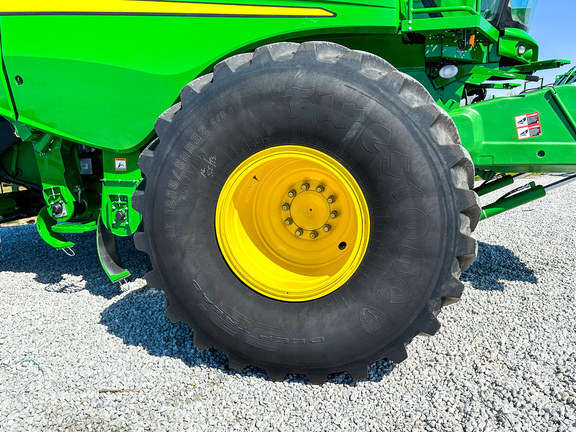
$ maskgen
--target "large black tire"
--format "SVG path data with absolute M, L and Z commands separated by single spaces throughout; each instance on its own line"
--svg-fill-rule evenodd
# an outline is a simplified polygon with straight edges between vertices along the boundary
M 462 294 L 461 272 L 475 260 L 476 243 L 470 236 L 481 214 L 473 187 L 473 164 L 460 143 L 456 127 L 448 115 L 438 107 L 423 86 L 374 55 L 323 42 L 278 43 L 227 59 L 215 66 L 214 72 L 193 81 L 181 92 L 181 101 L 162 114 L 155 126 L 158 137 L 141 155 L 140 164 L 146 183 L 134 196 L 134 206 L 143 216 L 143 230 L 134 237 L 137 247 L 150 255 L 152 270 L 146 275 L 150 286 L 164 290 L 168 298 L 167 315 L 173 320 L 187 322 L 194 330 L 194 344 L 200 348 L 216 347 L 228 355 L 231 368 L 240 369 L 249 364 L 264 368 L 271 379 L 282 380 L 288 372 L 306 374 L 313 383 L 324 382 L 329 373 L 348 371 L 356 380 L 366 377 L 368 364 L 385 357 L 400 363 L 406 356 L 405 346 L 417 333 L 432 335 L 440 328 L 436 317 L 441 307 L 458 299 Z M 260 295 L 241 282 L 230 269 L 220 251 L 215 232 L 215 213 L 218 197 L 227 178 L 243 160 L 264 149 L 289 143 L 319 149 L 342 163 L 360 184 L 369 207 L 371 228 L 367 251 L 357 271 L 337 291 L 308 302 L 283 302 Z

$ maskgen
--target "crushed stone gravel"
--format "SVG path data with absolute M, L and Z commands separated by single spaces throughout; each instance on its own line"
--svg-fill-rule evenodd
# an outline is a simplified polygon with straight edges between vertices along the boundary
M 475 235 L 479 242 L 479 259 L 463 276 L 466 286 L 462 300 L 439 314 L 443 326 L 434 338 L 417 337 L 408 347 L 409 359 L 398 365 L 384 360 L 371 365 L 368 380 L 354 381 L 346 374 L 335 375 L 323 386 L 313 386 L 303 377 L 291 376 L 281 383 L 270 382 L 262 371 L 250 367 L 239 373 L 228 368 L 226 356 L 215 350 L 202 352 L 193 347 L 193 331 L 181 323 L 172 323 L 164 317 L 165 298 L 162 292 L 149 288 L 143 278 L 147 257 L 134 249 L 129 238 L 119 240 L 120 254 L 135 274 L 126 285 L 111 284 L 100 267 L 93 234 L 70 236 L 76 244 L 74 257 L 68 257 L 44 244 L 33 226 L 0 227 L 0 431 L 223 431 L 250 430 L 273 431 L 302 430 L 311 431 L 576 431 L 576 250 L 575 243 L 576 187 L 575 183 L 551 192 L 548 197 L 480 223 Z M 556 174 L 520 180 L 547 184 L 560 178 Z M 132 390 L 122 392 L 99 390 Z

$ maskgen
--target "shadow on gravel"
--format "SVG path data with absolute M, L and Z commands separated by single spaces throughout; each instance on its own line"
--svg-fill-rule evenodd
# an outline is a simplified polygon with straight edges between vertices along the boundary
M 68 239 L 75 243 L 74 250 L 75 256 L 69 257 L 63 251 L 59 251 L 49 246 L 40 238 L 35 225 L 29 225 L 0 227 L 0 271 L 7 271 L 21 273 L 33 273 L 37 282 L 44 284 L 47 291 L 63 293 L 71 293 L 86 289 L 92 294 L 110 299 L 122 293 L 121 285 L 110 282 L 101 267 L 97 252 L 95 231 L 84 234 L 66 235 Z M 118 248 L 125 265 L 132 273 L 130 280 L 144 276 L 148 258 L 145 254 L 136 250 L 133 244 L 132 237 L 118 238 Z
M 173 323 L 166 318 L 164 312 L 166 301 L 163 292 L 147 287 L 130 292 L 103 311 L 101 315 L 101 323 L 107 326 L 108 332 L 122 339 L 125 344 L 143 347 L 149 354 L 160 357 L 165 356 L 179 359 L 190 367 L 203 365 L 212 368 L 217 368 L 230 375 L 248 376 L 262 378 L 268 377 L 263 370 L 253 367 L 249 367 L 240 372 L 236 371 L 228 366 L 227 356 L 216 349 L 200 350 L 193 345 L 193 330 L 185 323 Z M 380 381 L 386 375 L 390 374 L 395 365 L 392 361 L 379 361 L 370 366 L 367 381 Z M 328 382 L 352 386 L 358 382 L 345 373 L 330 375 Z M 289 375 L 285 381 L 309 385 L 308 379 L 300 375 Z
M 0 271 L 34 274 L 35 281 L 44 285 L 47 291 L 62 293 L 73 293 L 85 289 L 94 295 L 111 299 L 123 293 L 121 286 L 110 282 L 101 267 L 97 253 L 95 232 L 66 236 L 75 243 L 74 251 L 76 255 L 71 257 L 47 245 L 38 235 L 35 225 L 0 227 Z M 266 378 L 265 371 L 250 366 L 239 372 L 229 368 L 226 355 L 215 349 L 200 351 L 193 344 L 193 330 L 185 323 L 172 323 L 164 316 L 165 298 L 163 292 L 145 287 L 128 293 L 103 311 L 101 320 L 110 333 L 122 339 L 126 344 L 143 347 L 152 355 L 179 358 L 188 366 L 203 365 L 220 369 L 228 374 Z M 136 250 L 131 238 L 118 238 L 118 249 L 125 264 L 132 272 L 131 280 L 144 276 L 148 257 Z M 383 360 L 370 365 L 367 381 L 379 381 L 391 372 L 396 365 L 392 362 Z M 354 386 L 358 382 L 345 373 L 330 375 L 328 382 Z M 299 375 L 289 375 L 285 381 L 309 385 L 308 379 Z
M 492 291 L 503 291 L 504 287 L 500 280 L 528 282 L 536 284 L 538 281 L 532 270 L 523 263 L 508 249 L 502 246 L 478 242 L 478 255 L 476 260 L 461 276 L 461 281 L 469 281 L 473 287 L 479 290 Z

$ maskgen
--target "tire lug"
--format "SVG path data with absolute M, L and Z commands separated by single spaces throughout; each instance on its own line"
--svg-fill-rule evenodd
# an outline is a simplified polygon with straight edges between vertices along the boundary
M 293 198 L 296 196 L 296 191 L 294 190 L 290 190 L 288 193 L 288 197 Z
M 293 222 L 291 218 L 286 218 L 284 222 L 286 226 L 288 226 L 292 224 Z
M 310 234 L 310 238 L 313 239 L 314 239 L 318 237 L 318 233 L 314 231 L 313 230 Z
M 305 184 L 302 184 L 301 188 L 303 191 L 307 191 L 309 188 L 309 184 L 307 183 L 303 183 Z
M 330 205 L 331 204 L 335 202 L 335 200 L 334 196 L 330 195 L 327 199 L 327 201 Z
M 290 209 L 290 205 L 288 203 L 284 203 L 282 206 L 282 210 L 284 211 L 288 211 Z
M 316 192 L 320 193 L 324 192 L 325 188 L 321 185 L 320 185 L 316 187 Z
M 335 219 L 337 217 L 337 213 L 336 211 L 332 211 L 330 214 L 330 218 L 333 219 Z
M 325 232 L 329 232 L 331 228 L 331 226 L 327 224 L 323 226 L 323 231 Z
M 303 234 L 303 230 L 299 228 L 295 231 L 295 235 L 297 236 L 301 236 Z

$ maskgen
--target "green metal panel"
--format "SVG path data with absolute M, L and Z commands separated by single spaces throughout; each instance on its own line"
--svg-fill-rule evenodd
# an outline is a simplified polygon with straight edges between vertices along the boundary
M 500 38 L 498 51 L 498 55 L 508 57 L 524 63 L 528 63 L 534 60 L 538 60 L 539 50 L 537 42 L 524 31 L 520 29 L 513 29 L 509 28 L 504 30 L 504 35 Z M 525 51 L 521 56 L 518 52 L 518 48 L 521 44 L 525 47 Z
M 469 150 L 476 168 L 501 172 L 543 172 L 576 171 L 576 85 L 565 85 L 512 97 L 493 99 L 454 110 L 449 113 L 456 123 L 464 146 Z M 529 126 L 535 130 L 534 136 L 521 135 L 526 131 L 524 124 L 518 124 L 522 117 L 534 113 L 538 115 L 539 133 L 535 123 Z
M 20 121 L 30 126 L 99 148 L 128 152 L 135 150 L 150 136 L 157 117 L 175 101 L 184 85 L 211 68 L 213 64 L 234 53 L 246 51 L 269 42 L 313 35 L 322 40 L 322 35 L 370 33 L 396 33 L 399 25 L 398 0 L 386 0 L 355 2 L 311 2 L 296 0 L 292 4 L 299 7 L 321 7 L 335 13 L 335 17 L 292 17 L 288 18 L 254 17 L 136 16 L 77 15 L 73 16 L 4 16 L 0 18 L 3 41 L 3 52 L 7 73 L 11 83 L 17 75 L 23 79 L 22 85 L 11 85 Z M 286 6 L 286 2 L 271 1 L 264 4 Z
M 1 37 L 1 26 L 0 28 L 0 116 L 15 120 L 14 107 L 13 109 L 12 101 L 10 96 L 9 89 L 6 79 L 4 64 L 2 60 L 3 51 L 2 46 L 3 41 Z
M 402 21 L 402 32 L 415 32 L 426 35 L 434 35 L 439 34 L 439 30 L 468 29 L 476 29 L 480 38 L 489 42 L 494 42 L 498 40 L 499 34 L 498 30 L 487 21 L 479 15 L 471 15 L 467 16 L 435 18 L 430 18 L 407 20 Z
M 132 196 L 142 179 L 142 174 L 138 167 L 139 151 L 121 154 L 112 152 L 104 151 L 103 156 L 104 177 L 102 180 L 102 201 L 101 214 L 102 222 L 106 228 L 110 230 L 112 234 L 120 236 L 126 236 L 134 233 L 137 229 L 142 219 L 141 215 L 132 208 Z
M 38 169 L 40 173 L 42 181 L 43 195 L 45 200 L 49 207 L 49 212 L 51 217 L 63 221 L 70 220 L 74 214 L 74 209 L 75 203 L 81 203 L 84 193 L 77 160 L 78 156 L 74 149 L 74 144 L 68 141 L 63 141 L 60 137 L 55 137 L 49 134 L 45 134 L 35 143 L 34 147 Z M 60 203 L 63 207 L 62 216 L 56 216 L 53 212 L 51 206 L 56 203 Z

